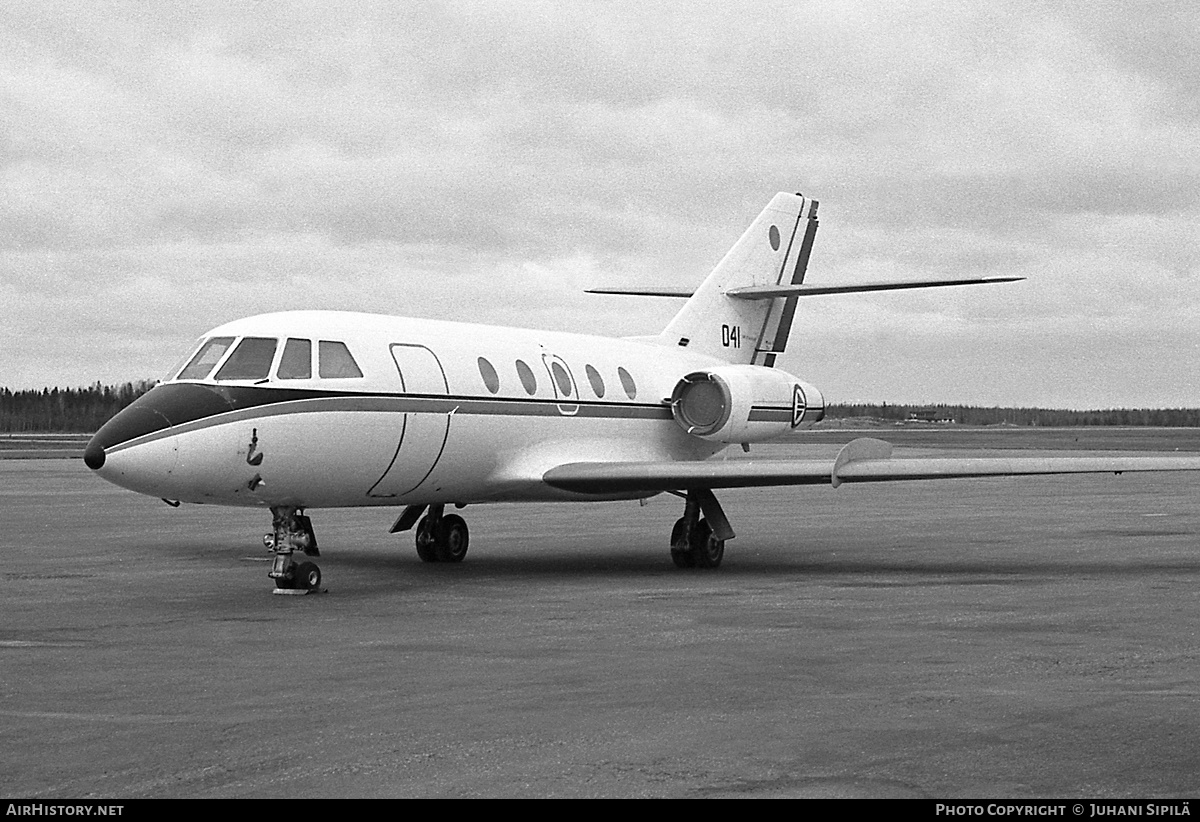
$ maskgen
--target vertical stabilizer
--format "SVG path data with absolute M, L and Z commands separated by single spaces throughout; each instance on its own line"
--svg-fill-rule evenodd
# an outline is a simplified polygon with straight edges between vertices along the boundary
M 734 363 L 752 363 L 770 365 L 786 343 L 795 305 L 795 297 L 770 300 L 738 300 L 725 296 L 726 290 L 744 287 L 802 283 L 816 228 L 816 203 L 798 194 L 779 193 L 744 233 L 660 335 L 659 340 L 664 345 L 680 346 Z

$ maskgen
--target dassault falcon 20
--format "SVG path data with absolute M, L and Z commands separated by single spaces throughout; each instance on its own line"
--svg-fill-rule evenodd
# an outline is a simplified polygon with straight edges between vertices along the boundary
M 445 507 L 493 502 L 635 500 L 666 491 L 684 498 L 683 513 L 670 534 L 670 554 L 677 567 L 716 568 L 734 533 L 713 489 L 1003 475 L 1200 469 L 1200 457 L 896 459 L 885 441 L 864 438 L 850 442 L 834 460 L 708 460 L 728 446 L 761 442 L 811 425 L 825 414 L 819 390 L 774 365 L 786 346 L 800 296 L 1005 282 L 1015 276 L 821 286 L 803 283 L 817 226 L 817 203 L 798 194 L 778 193 L 694 293 L 660 290 L 600 292 L 687 297 L 686 302 L 660 335 L 623 339 L 332 311 L 295 311 L 261 315 L 231 322 L 207 332 L 170 376 L 106 423 L 87 444 L 84 460 L 97 474 L 115 484 L 168 501 L 270 508 L 274 528 L 263 540 L 274 555 L 270 576 L 279 591 L 309 591 L 321 585 L 317 541 L 306 509 L 351 506 L 405 506 L 390 531 L 415 530 L 416 552 L 425 562 L 459 562 L 467 552 L 469 537 L 465 520 Z

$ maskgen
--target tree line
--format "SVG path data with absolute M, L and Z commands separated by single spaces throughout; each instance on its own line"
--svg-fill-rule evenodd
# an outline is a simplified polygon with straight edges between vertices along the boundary
M 1032 407 L 984 407 L 950 404 L 922 405 L 853 403 L 827 406 L 826 417 L 832 419 L 861 417 L 892 421 L 917 419 L 935 423 L 945 421 L 974 426 L 1005 424 L 1023 426 L 1070 427 L 1087 426 L 1125 426 L 1200 427 L 1200 408 L 1091 410 L 1047 409 Z M 155 385 L 150 379 L 117 385 L 102 385 L 99 381 L 88 387 L 12 391 L 7 388 L 0 389 L 0 433 L 92 433 L 111 417 Z
M 1200 408 L 1150 409 L 1131 409 L 1121 408 L 1088 410 L 1048 409 L 1033 407 L 983 407 L 947 404 L 928 405 L 880 404 L 835 404 L 827 406 L 826 417 L 836 419 L 865 417 L 891 421 L 920 420 L 931 422 L 947 422 L 975 426 L 1006 424 L 1020 426 L 1066 427 L 1105 426 L 1200 427 Z
M 111 417 L 155 385 L 153 380 L 140 380 L 117 386 L 103 385 L 98 381 L 89 387 L 13 391 L 7 388 L 0 389 L 0 433 L 92 433 Z

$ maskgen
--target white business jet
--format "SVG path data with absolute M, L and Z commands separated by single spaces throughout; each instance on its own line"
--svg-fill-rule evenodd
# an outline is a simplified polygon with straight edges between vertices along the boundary
M 204 335 L 170 376 L 106 423 L 87 444 L 84 463 L 109 482 L 168 501 L 270 508 L 274 530 L 263 539 L 275 556 L 270 574 L 279 591 L 316 591 L 322 582 L 318 566 L 293 554 L 320 555 L 307 509 L 352 506 L 405 506 L 390 531 L 416 530 L 416 553 L 425 562 L 460 562 L 470 541 L 465 521 L 445 508 L 492 502 L 634 500 L 669 491 L 684 499 L 683 512 L 670 537 L 671 558 L 678 567 L 714 568 L 722 562 L 725 542 L 735 536 L 713 489 L 1003 475 L 1200 469 L 1200 457 L 896 459 L 885 441 L 864 438 L 850 442 L 834 460 L 708 460 L 731 444 L 744 447 L 813 425 L 825 412 L 819 390 L 773 365 L 787 343 L 798 298 L 815 295 L 1005 282 L 1021 278 L 1000 277 L 817 286 L 803 282 L 817 226 L 817 201 L 780 192 L 694 293 L 663 290 L 597 292 L 688 298 L 679 312 L 658 336 L 623 339 L 335 311 L 295 311 L 260 315 L 224 324 Z

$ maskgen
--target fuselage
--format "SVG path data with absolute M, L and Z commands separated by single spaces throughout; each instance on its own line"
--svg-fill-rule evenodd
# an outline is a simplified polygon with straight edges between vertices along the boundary
M 301 311 L 260 315 L 224 324 L 207 333 L 169 377 L 107 423 L 88 445 L 85 461 L 104 478 L 129 489 L 170 500 L 228 505 L 317 507 L 614 498 L 578 495 L 549 487 L 540 480 L 546 469 L 568 462 L 704 460 L 728 446 L 689 435 L 673 418 L 669 398 L 683 375 L 722 361 L 655 342 L 345 312 Z

